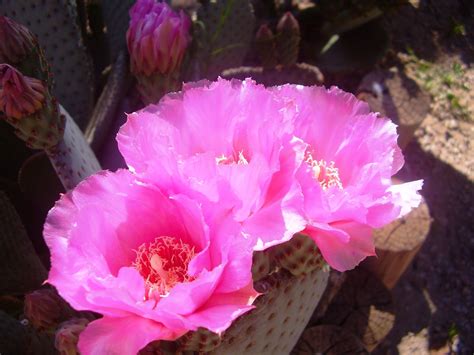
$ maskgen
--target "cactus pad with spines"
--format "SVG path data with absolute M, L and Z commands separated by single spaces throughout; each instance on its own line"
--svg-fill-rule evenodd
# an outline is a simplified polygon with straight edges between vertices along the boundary
M 323 268 L 325 264 L 324 260 L 315 243 L 310 237 L 302 234 L 296 234 L 290 241 L 276 246 L 271 249 L 272 254 L 279 265 L 296 276 L 308 273 L 314 270 Z
M 309 86 L 316 85 L 321 85 L 323 82 L 323 75 L 317 67 L 304 63 L 299 63 L 289 67 L 279 67 L 268 69 L 261 67 L 243 67 L 227 69 L 222 72 L 222 77 L 226 79 L 230 79 L 234 78 L 242 80 L 246 78 L 250 77 L 258 83 L 268 86 L 283 85 L 289 83 Z
M 270 253 L 268 249 L 264 251 L 255 251 L 253 254 L 252 271 L 253 281 L 255 282 L 261 279 L 266 276 L 272 271 L 275 266 Z
M 102 11 L 105 24 L 107 28 L 107 39 L 109 46 L 111 60 L 114 61 L 122 50 L 126 49 L 126 33 L 129 26 L 130 17 L 129 14 L 130 7 L 136 2 L 133 0 L 108 0 L 106 1 L 101 1 Z
M 217 334 L 203 328 L 199 328 L 198 330 L 193 332 L 189 332 L 183 336 L 178 340 L 178 347 L 179 351 L 193 351 L 206 352 L 210 351 L 214 349 L 221 344 L 221 337 Z
M 0 284 L 0 294 L 20 294 L 31 291 L 41 286 L 47 277 L 47 272 L 36 253 L 23 225 L 14 207 L 7 196 L 0 190 L 0 279 L 2 280 Z M 2 332 L 0 330 L 0 338 Z
M 93 113 L 88 125 L 85 130 L 84 134 L 88 142 L 96 153 L 98 153 L 107 140 L 108 136 L 114 125 L 118 113 L 118 109 L 126 94 L 132 82 L 130 73 L 128 69 L 128 57 L 124 49 L 117 57 L 109 75 L 107 81 L 97 102 Z
M 294 346 L 309 320 L 321 297 L 327 285 L 329 271 L 325 269 L 318 269 L 297 278 L 282 270 L 274 273 L 258 282 L 267 284 L 264 288 L 268 290 L 255 301 L 256 309 L 237 319 L 229 329 L 223 335 L 221 344 L 209 354 L 282 354 L 289 353 Z M 255 289 L 261 289 L 257 284 Z
M 224 68 L 241 66 L 252 41 L 254 33 L 255 19 L 252 7 L 248 0 L 222 0 L 203 4 L 197 13 L 197 19 L 198 23 L 203 25 L 203 31 L 199 31 L 200 35 L 193 39 L 198 42 L 198 49 L 196 54 L 201 66 L 201 75 L 209 79 L 213 79 L 219 75 Z
M 5 0 L 0 0 L 0 15 L 5 15 L 24 25 L 38 37 L 39 42 L 45 53 L 47 60 L 51 64 L 55 85 L 53 92 L 55 96 L 71 113 L 80 127 L 84 127 L 93 107 L 93 82 L 92 65 L 86 49 L 82 41 L 81 32 L 77 24 L 76 2 L 71 0 L 31 0 L 27 1 Z M 19 68 L 22 72 L 25 68 Z
M 60 112 L 65 120 L 65 129 L 63 139 L 54 147 L 46 151 L 57 174 L 66 189 L 70 189 L 76 186 L 80 181 L 97 172 L 101 169 L 100 165 L 86 140 L 78 127 L 66 111 L 60 105 Z
M 262 294 L 254 304 L 255 308 L 236 320 L 221 336 L 201 328 L 197 331 L 188 333 L 174 342 L 151 342 L 140 354 L 218 354 L 228 354 L 232 355 L 249 354 L 269 355 L 274 354 L 288 354 L 295 345 L 319 302 L 328 284 L 329 270 L 325 268 L 319 268 L 298 277 L 292 275 L 285 270 L 273 271 L 269 275 L 254 283 L 254 288 Z

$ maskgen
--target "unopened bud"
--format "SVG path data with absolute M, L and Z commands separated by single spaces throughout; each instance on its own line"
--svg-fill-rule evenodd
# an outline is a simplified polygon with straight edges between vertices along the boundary
M 298 57 L 300 37 L 300 28 L 298 23 L 294 16 L 290 12 L 286 12 L 282 17 L 278 23 L 277 28 L 277 41 L 276 39 L 277 50 L 280 56 L 279 63 L 285 66 L 291 65 L 296 63 Z
M 141 74 L 149 76 L 154 73 L 167 74 L 179 69 L 186 49 L 190 41 L 189 31 L 191 23 L 189 19 L 182 10 L 179 14 L 174 11 L 164 2 L 157 2 L 154 0 L 138 0 L 130 11 L 130 24 L 127 34 L 127 43 L 131 59 L 131 69 L 134 74 Z
M 286 12 L 280 19 L 277 25 L 277 32 L 281 33 L 282 32 L 290 32 L 297 33 L 299 36 L 300 30 L 299 25 L 297 20 L 296 19 L 291 13 L 292 12 Z
M 270 28 L 266 24 L 262 24 L 257 32 L 255 41 L 256 47 L 262 66 L 266 68 L 274 68 L 277 64 L 277 57 L 274 36 Z
M 40 80 L 22 75 L 18 70 L 7 64 L 0 64 L 0 112 L 3 112 L 7 118 L 21 119 L 23 117 L 33 114 L 42 108 L 45 99 L 46 89 L 44 85 Z
M 22 25 L 4 16 L 0 16 L 0 63 L 5 63 L 16 64 L 27 55 L 28 55 L 35 45 L 35 41 L 34 37 L 28 29 Z

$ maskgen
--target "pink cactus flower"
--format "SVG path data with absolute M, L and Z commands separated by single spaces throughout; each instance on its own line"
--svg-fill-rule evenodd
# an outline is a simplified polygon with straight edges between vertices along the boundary
M 251 267 L 253 241 L 242 234 L 239 225 L 218 211 L 212 214 L 213 220 L 204 217 L 199 203 L 182 194 L 166 194 L 156 186 L 140 181 L 128 170 L 120 170 L 115 173 L 102 172 L 88 178 L 62 197 L 48 215 L 43 234 L 51 252 L 51 267 L 48 282 L 54 285 L 62 297 L 78 310 L 89 310 L 102 314 L 102 318 L 91 322 L 81 334 L 78 345 L 81 354 L 134 354 L 154 340 L 174 340 L 188 331 L 203 327 L 220 334 L 238 317 L 252 308 L 252 303 L 258 295 L 252 285 Z
M 17 70 L 13 67 L 7 64 L 0 64 L 0 112 L 2 112 L 8 117 L 18 119 L 34 113 L 42 107 L 45 97 L 46 88 L 40 80 L 24 76 Z
M 390 178 L 402 167 L 404 160 L 397 143 L 396 126 L 389 120 L 371 113 L 367 104 L 336 88 L 308 87 L 286 85 L 272 89 L 275 95 L 292 102 L 296 108 L 294 135 L 307 143 L 304 162 L 299 171 L 297 177 L 301 184 L 305 199 L 305 211 L 308 224 L 305 232 L 314 239 L 326 261 L 335 269 L 341 271 L 351 269 L 367 256 L 375 255 L 374 245 L 371 234 L 373 228 L 380 227 L 406 214 L 420 203 L 421 197 L 417 192 L 421 189 L 422 180 L 393 186 Z
M 297 232 L 304 230 L 315 240 L 328 263 L 339 271 L 351 269 L 367 256 L 375 254 L 371 230 L 388 223 L 406 213 L 421 201 L 417 192 L 421 187 L 421 181 L 392 187 L 390 177 L 401 168 L 404 160 L 396 143 L 396 126 L 389 121 L 370 113 L 367 105 L 337 89 L 309 88 L 292 85 L 266 89 L 249 80 L 243 82 L 219 80 L 214 83 L 189 84 L 181 93 L 168 95 L 159 104 L 130 115 L 128 121 L 118 134 L 119 147 L 130 168 L 149 181 L 160 181 L 171 189 L 184 189 L 188 186 L 204 195 L 210 200 L 231 211 L 235 220 L 242 224 L 244 233 L 258 238 L 255 250 L 261 250 L 288 240 Z
M 151 105 L 141 111 L 129 115 L 127 123 L 122 127 L 118 135 L 119 148 L 130 168 L 149 182 L 158 181 L 172 191 L 191 188 L 204 196 L 223 211 L 227 210 L 242 225 L 244 233 L 256 238 L 255 250 L 262 250 L 289 240 L 295 233 L 304 229 L 306 224 L 303 215 L 303 196 L 295 175 L 304 158 L 305 144 L 290 133 L 292 128 L 292 107 L 264 87 L 252 81 L 227 81 L 221 79 L 214 83 L 203 82 L 186 86 L 181 93 L 171 94 L 162 99 L 158 105 Z
M 20 24 L 4 16 L 0 16 L 0 63 L 7 63 L 14 64 L 18 62 L 27 55 L 28 55 L 35 45 L 35 41 L 34 37 L 28 29 Z
M 134 6 L 130 9 L 130 26 L 127 32 L 127 42 L 131 60 L 131 69 L 134 74 L 142 74 L 148 76 L 154 73 L 168 74 L 176 70 L 180 67 L 186 49 L 190 41 L 189 31 L 191 24 L 190 20 L 182 11 L 178 14 L 171 9 L 165 2 L 158 2 L 154 0 L 138 0 Z

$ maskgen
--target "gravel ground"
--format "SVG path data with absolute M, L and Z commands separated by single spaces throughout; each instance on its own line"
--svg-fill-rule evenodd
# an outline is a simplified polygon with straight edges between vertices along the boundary
M 406 149 L 405 154 L 407 163 L 400 175 L 407 179 L 425 179 L 423 194 L 429 206 L 433 224 L 427 240 L 412 264 L 393 291 L 397 312 L 395 327 L 376 351 L 377 354 L 444 354 L 449 353 L 474 354 L 474 101 L 474 89 L 473 39 L 474 15 L 472 2 L 454 1 L 418 1 L 418 8 L 409 8 L 386 20 L 387 25 L 393 36 L 393 43 L 408 75 L 418 82 L 421 87 L 432 95 L 431 112 L 416 133 L 416 139 Z

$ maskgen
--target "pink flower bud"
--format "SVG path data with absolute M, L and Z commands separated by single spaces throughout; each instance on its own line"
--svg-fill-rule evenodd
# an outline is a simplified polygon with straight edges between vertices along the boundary
M 32 114 L 39 110 L 43 105 L 45 98 L 46 89 L 43 83 L 37 79 L 24 76 L 17 70 L 13 67 L 7 64 L 0 64 L 0 112 L 2 112 L 8 117 L 18 119 Z
M 39 289 L 25 296 L 24 312 L 26 317 L 36 329 L 50 329 L 55 327 L 58 323 L 72 315 L 74 311 L 57 293 L 55 289 Z
M 127 42 L 131 60 L 131 69 L 134 74 L 143 74 L 147 76 L 157 72 L 164 74 L 171 73 L 179 69 L 186 49 L 190 41 L 189 31 L 191 23 L 189 19 L 182 10 L 179 14 L 175 12 L 165 3 L 157 2 L 154 0 L 138 0 L 130 11 L 130 15 L 131 19 L 129 28 L 127 32 Z
M 85 318 L 74 318 L 61 324 L 56 332 L 55 337 L 55 346 L 61 355 L 74 355 L 79 354 L 77 349 L 77 345 L 79 338 L 80 333 L 84 330 L 89 322 L 89 320 Z
M 35 45 L 35 41 L 34 37 L 28 29 L 22 25 L 4 16 L 0 16 L 0 64 L 5 62 L 14 64 L 18 62 L 30 52 Z
M 277 32 L 281 33 L 282 32 L 290 32 L 295 33 L 299 35 L 300 31 L 300 28 L 298 22 L 294 16 L 289 12 L 286 12 L 281 18 L 278 23 L 277 26 Z

